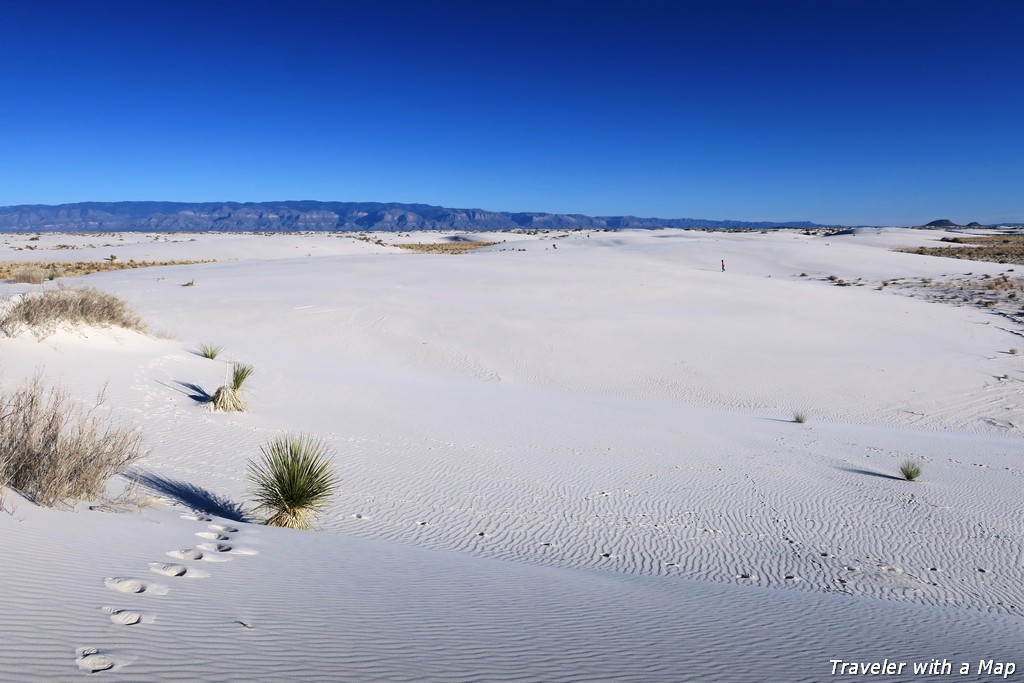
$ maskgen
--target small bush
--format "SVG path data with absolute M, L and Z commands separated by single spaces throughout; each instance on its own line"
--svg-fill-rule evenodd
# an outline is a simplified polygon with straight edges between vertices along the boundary
M 922 474 L 922 467 L 920 463 L 911 460 L 907 460 L 900 464 L 900 472 L 904 479 L 908 481 L 914 481 Z
M 793 416 L 793 420 L 795 423 L 802 424 L 807 421 L 807 416 L 805 412 L 801 411 L 796 411 Z
M 45 389 L 41 376 L 36 375 L 11 393 L 0 396 L 0 485 L 9 486 L 40 505 L 53 506 L 68 501 L 94 499 L 103 495 L 108 478 L 123 471 L 145 455 L 140 432 L 135 428 L 118 427 L 102 419 L 97 413 L 102 404 L 102 395 L 91 409 L 83 411 L 75 406 L 63 390 L 57 388 Z
M 1010 348 L 1008 352 L 1012 355 L 1018 355 L 1020 352 L 1018 348 Z
M 259 463 L 248 462 L 249 478 L 255 488 L 255 498 L 259 507 L 270 515 L 264 524 L 297 529 L 309 529 L 313 518 L 326 506 L 337 487 L 338 481 L 325 454 L 323 442 L 305 435 L 288 435 L 274 439 L 261 449 L 263 456 Z
M 116 326 L 141 332 L 146 330 L 141 319 L 124 300 L 116 296 L 91 287 L 72 289 L 57 289 L 20 295 L 6 299 L 0 307 L 0 330 L 9 335 L 13 335 L 23 327 L 43 336 L 53 332 L 57 325 L 61 323 L 103 326 Z
M 205 358 L 210 359 L 215 359 L 223 352 L 223 347 L 220 345 L 206 343 L 202 343 L 198 347 L 199 354 Z
M 12 278 L 12 282 L 19 283 L 34 284 L 38 285 L 42 284 L 46 276 L 45 270 L 35 267 L 25 267 L 14 272 Z

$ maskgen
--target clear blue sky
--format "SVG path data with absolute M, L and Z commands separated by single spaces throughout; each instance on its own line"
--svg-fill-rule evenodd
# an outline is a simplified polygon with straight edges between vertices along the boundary
M 251 201 L 291 199 L 420 202 L 454 207 L 747 220 L 805 220 L 852 224 L 914 224 L 945 217 L 961 222 L 1024 221 L 1024 2 L 988 0 L 752 2 L 495 2 L 285 1 L 9 1 L 0 17 L 0 205 L 124 200 Z

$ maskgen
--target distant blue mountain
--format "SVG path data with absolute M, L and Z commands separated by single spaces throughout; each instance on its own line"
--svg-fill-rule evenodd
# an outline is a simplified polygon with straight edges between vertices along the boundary
M 27 205 L 0 207 L 0 232 L 102 232 L 125 231 L 158 232 L 185 231 L 218 231 L 229 232 L 470 230 L 556 229 L 695 228 L 733 228 L 760 229 L 785 227 L 808 228 L 823 227 L 807 221 L 772 222 L 722 221 L 686 218 L 668 219 L 621 216 L 594 217 L 576 214 L 526 213 L 497 212 L 478 209 L 456 209 L 420 204 L 357 202 L 287 201 L 250 203 L 214 202 L 194 203 L 137 201 L 133 202 L 90 202 L 56 205 Z

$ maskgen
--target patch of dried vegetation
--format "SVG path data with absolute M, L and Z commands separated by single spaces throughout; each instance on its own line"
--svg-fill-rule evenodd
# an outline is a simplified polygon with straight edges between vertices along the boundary
M 896 250 L 909 253 L 979 261 L 986 261 L 1009 264 L 1024 264 L 1024 234 L 1009 234 L 969 237 L 947 237 L 940 240 L 950 246 L 906 248 Z
M 59 324 L 105 326 L 116 326 L 140 332 L 146 331 L 142 320 L 131 308 L 127 302 L 112 294 L 93 288 L 86 287 L 73 289 L 58 288 L 12 296 L 0 301 L 0 331 L 13 336 L 23 329 L 28 329 L 38 336 L 44 337 L 52 333 Z
M 427 243 L 407 243 L 394 245 L 400 248 L 421 253 L 440 254 L 459 254 L 468 253 L 484 247 L 491 246 L 499 243 L 491 242 L 459 241 L 461 242 Z
M 884 281 L 879 288 L 891 287 L 899 292 L 930 301 L 962 306 L 970 306 L 985 309 L 1024 325 L 1024 278 L 1011 276 L 1012 268 L 1005 273 L 994 276 L 986 274 L 978 276 L 968 273 L 958 277 L 936 279 L 930 278 L 909 278 Z
M 136 261 L 132 260 L 124 261 L 107 259 L 102 261 L 54 262 L 34 262 L 0 261 L 0 279 L 23 281 L 18 279 L 21 274 L 27 272 L 42 273 L 44 278 L 51 280 L 60 277 L 73 277 L 87 275 L 95 273 L 147 267 L 189 265 L 215 262 L 211 260 Z

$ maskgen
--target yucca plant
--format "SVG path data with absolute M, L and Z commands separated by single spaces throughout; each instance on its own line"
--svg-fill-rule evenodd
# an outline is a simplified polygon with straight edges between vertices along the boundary
M 220 345 L 207 343 L 203 343 L 198 346 L 198 350 L 201 356 L 208 359 L 216 359 L 222 352 L 224 348 Z
M 912 460 L 906 460 L 900 464 L 900 472 L 904 479 L 908 481 L 914 481 L 922 474 L 922 467 L 920 463 Z
M 254 367 L 249 364 L 235 362 L 232 367 L 230 384 L 218 388 L 210 399 L 212 410 L 222 412 L 243 412 L 247 409 L 241 397 L 240 392 L 247 379 L 254 373 Z
M 274 439 L 261 449 L 263 457 L 259 463 L 248 462 L 249 478 L 254 487 L 254 496 L 259 508 L 270 515 L 264 524 L 295 529 L 309 529 L 313 518 L 327 505 L 339 483 L 326 456 L 322 440 L 305 435 L 285 435 Z
M 232 366 L 231 384 L 231 388 L 237 392 L 241 390 L 244 384 L 254 372 L 254 367 L 249 364 L 235 362 Z

